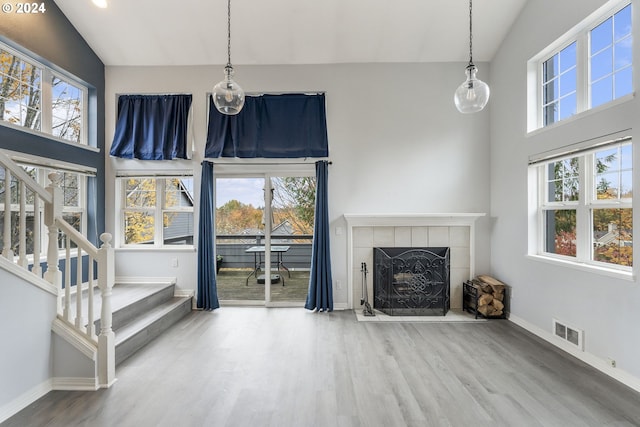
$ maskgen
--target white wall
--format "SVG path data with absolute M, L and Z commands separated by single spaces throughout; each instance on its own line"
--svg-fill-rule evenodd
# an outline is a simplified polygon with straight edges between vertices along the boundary
M 339 226 L 345 229 L 344 213 L 489 212 L 489 111 L 474 115 L 457 113 L 453 101 L 454 90 L 464 79 L 465 64 L 377 64 L 305 66 L 236 66 L 236 79 L 248 93 L 306 91 L 326 91 L 328 132 L 331 164 L 329 172 L 329 207 L 332 230 Z M 193 67 L 108 67 L 106 74 L 106 139 L 109 147 L 115 125 L 116 93 L 193 93 L 193 105 L 196 152 L 192 161 L 170 162 L 142 162 L 107 158 L 107 206 L 113 206 L 113 173 L 116 168 L 168 167 L 192 168 L 198 180 L 206 135 L 206 94 L 223 76 L 222 66 L 197 66 Z M 123 271 L 169 269 L 178 279 L 178 286 L 195 289 L 195 262 L 185 261 L 176 269 L 168 268 L 172 252 L 162 251 L 153 254 L 153 262 L 148 264 L 149 253 L 128 252 L 119 256 L 118 276 Z M 346 235 L 332 232 L 333 282 L 347 283 Z M 478 272 L 489 272 L 489 220 L 478 222 Z M 346 306 L 348 299 L 347 285 L 333 289 L 336 306 Z M 481 79 L 489 79 L 489 66 L 479 63 Z M 107 212 L 107 228 L 113 232 L 114 212 Z M 195 253 L 180 255 L 195 258 Z
M 614 132 L 634 127 L 638 117 L 638 99 L 595 113 L 591 113 L 530 136 L 526 135 L 526 64 L 529 59 L 605 3 L 604 1 L 588 0 L 565 2 L 554 0 L 534 0 L 527 3 L 492 63 L 491 138 L 491 214 L 493 225 L 491 237 L 491 271 L 498 277 L 513 286 L 511 311 L 512 319 L 542 335 L 551 333 L 552 317 L 585 331 L 585 352 L 577 356 L 605 370 L 608 357 L 617 361 L 617 368 L 608 372 L 640 386 L 640 343 L 637 330 L 640 319 L 640 290 L 637 279 L 629 281 L 566 267 L 544 263 L 527 257 L 527 160 L 529 155 Z M 640 149 L 636 141 L 634 145 L 634 182 L 639 182 Z M 640 196 L 635 198 L 634 223 L 640 221 Z M 634 25 L 634 41 L 640 40 L 640 26 Z M 640 58 L 638 43 L 634 43 L 634 58 Z M 639 23 L 639 8 L 634 8 L 634 22 Z M 633 78 L 637 85 L 640 80 L 636 66 Z M 631 134 L 637 142 L 637 129 L 632 129 Z M 640 246 L 635 244 L 635 253 L 639 252 Z
M 51 390 L 52 369 L 50 356 L 51 352 L 51 324 L 56 315 L 56 297 L 26 282 L 4 269 L 0 268 L 0 283 L 2 287 L 2 296 L 0 300 L 0 337 L 2 337 L 2 348 L 0 352 L 0 422 Z

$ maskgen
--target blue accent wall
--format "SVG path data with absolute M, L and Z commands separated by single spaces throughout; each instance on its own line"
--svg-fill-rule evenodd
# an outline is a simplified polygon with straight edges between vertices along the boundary
M 0 40 L 18 50 L 34 57 L 47 66 L 72 74 L 89 86 L 89 110 L 88 135 L 89 145 L 99 148 L 99 153 L 47 138 L 0 125 L 0 148 L 63 161 L 91 167 L 97 169 L 97 177 L 89 184 L 88 217 L 88 237 L 95 245 L 99 243 L 98 235 L 105 231 L 105 166 L 104 157 L 105 149 L 104 130 L 105 112 L 105 66 L 52 0 L 44 0 L 46 12 L 39 14 L 2 14 L 0 21 Z

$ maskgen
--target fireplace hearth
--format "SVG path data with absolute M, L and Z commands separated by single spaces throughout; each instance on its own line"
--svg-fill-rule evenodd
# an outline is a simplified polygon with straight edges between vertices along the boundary
M 421 248 L 399 247 L 375 247 L 374 252 L 374 272 L 373 276 L 374 298 L 374 308 L 390 315 L 403 316 L 436 315 L 445 316 L 450 307 L 450 252 L 448 247 L 431 247 Z

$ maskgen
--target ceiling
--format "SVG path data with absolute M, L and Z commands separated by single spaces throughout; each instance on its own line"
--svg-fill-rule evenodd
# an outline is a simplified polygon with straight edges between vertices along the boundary
M 301 64 L 468 61 L 469 45 L 468 0 L 233 0 L 231 4 L 231 58 L 233 64 Z M 89 0 L 54 0 L 57 5 L 107 66 L 199 65 L 224 64 L 227 60 L 227 1 L 221 0 L 108 0 L 109 7 L 101 10 Z M 490 61 L 527 0 L 476 0 L 473 6 L 473 62 Z

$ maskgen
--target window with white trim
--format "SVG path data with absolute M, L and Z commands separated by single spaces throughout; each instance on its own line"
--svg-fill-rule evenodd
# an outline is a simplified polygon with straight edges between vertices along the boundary
M 179 177 L 125 177 L 119 178 L 121 195 L 120 240 L 122 246 L 133 246 L 137 245 L 159 247 L 182 245 L 193 245 L 194 228 L 193 197 L 193 177 L 181 176 Z
M 537 193 L 537 254 L 548 257 L 617 268 L 630 271 L 633 263 L 633 232 L 632 209 L 633 188 L 632 179 L 632 144 L 629 137 L 621 141 L 534 163 L 531 167 L 537 179 L 537 185 L 530 186 L 530 190 Z
M 535 99 L 529 99 L 529 131 L 551 125 L 575 115 L 633 93 L 632 28 L 631 3 L 627 0 L 612 0 L 596 13 L 570 31 L 528 62 L 530 94 L 535 94 Z
M 61 182 L 63 197 L 63 219 L 82 234 L 86 235 L 87 212 L 86 207 L 86 176 L 75 172 L 59 172 L 62 176 Z M 12 176 L 10 187 L 11 197 L 11 205 L 9 209 L 11 213 L 12 234 L 11 239 L 12 250 L 16 255 L 19 249 L 20 227 L 20 206 L 21 190 L 17 180 Z M 34 195 L 32 191 L 27 188 L 25 209 L 26 219 L 26 254 L 33 254 L 34 242 L 34 220 L 35 216 Z M 48 174 L 55 171 L 49 169 L 36 167 L 28 165 L 22 165 L 24 171 L 44 187 L 49 185 Z M 0 224 L 3 224 L 4 216 L 7 211 L 4 204 L 5 182 L 5 169 L 0 167 Z M 66 244 L 66 236 L 61 233 L 58 239 L 58 249 L 64 249 Z M 44 230 L 44 204 L 40 205 L 40 227 Z M 41 233 L 41 248 L 46 247 L 47 233 Z M 2 250 L 4 233 L 4 227 L 0 227 L 0 250 Z M 76 243 L 71 242 L 74 248 Z
M 37 62 L 36 60 L 14 50 L 0 42 L 0 124 L 38 132 L 54 138 L 77 144 L 87 145 L 87 110 L 88 88 L 74 79 Z

